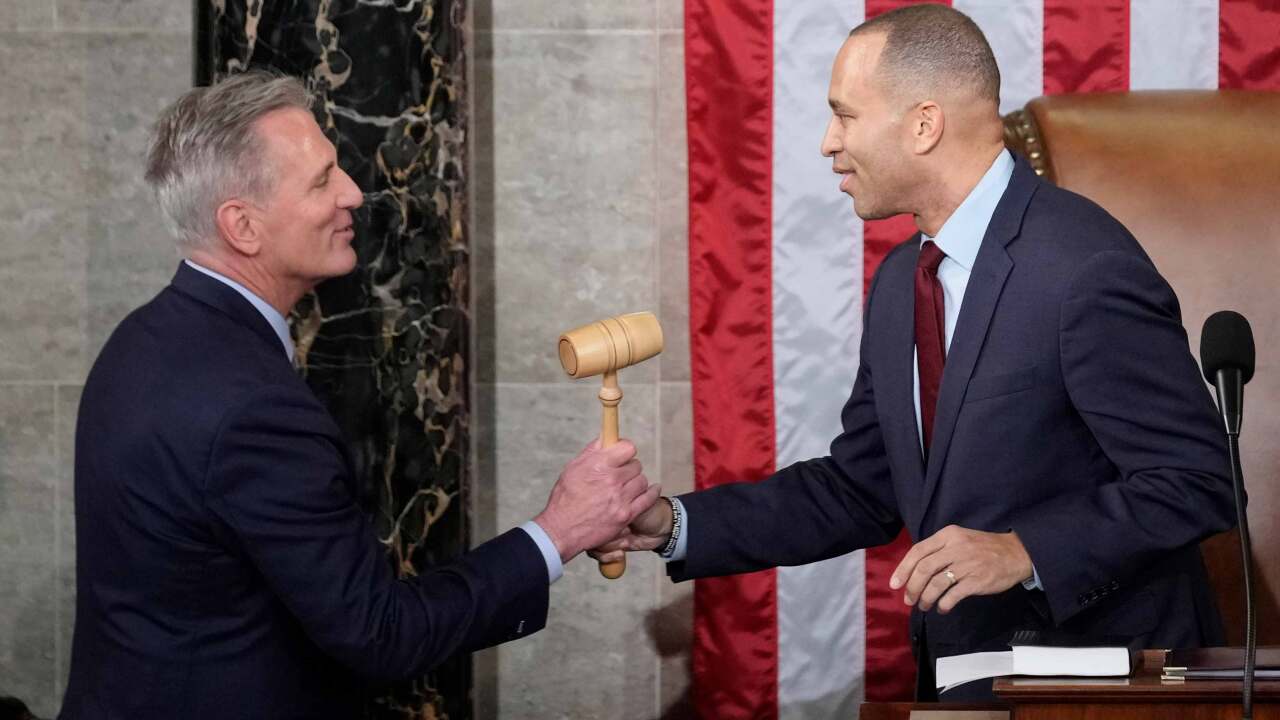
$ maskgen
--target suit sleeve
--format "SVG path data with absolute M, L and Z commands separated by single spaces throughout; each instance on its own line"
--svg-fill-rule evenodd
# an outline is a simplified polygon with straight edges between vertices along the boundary
M 861 341 L 860 363 L 851 395 L 841 412 L 842 431 L 832 442 L 829 456 L 796 463 L 757 483 L 739 482 L 680 496 L 690 519 L 686 560 L 668 564 L 668 574 L 675 580 L 749 572 L 772 567 L 806 564 L 838 556 L 853 550 L 888 543 L 896 537 L 901 524 L 876 411 L 867 331 Z
M 549 591 L 546 565 L 535 542 L 518 528 L 481 545 L 454 563 L 430 569 L 417 577 L 397 579 L 371 525 L 355 503 L 347 484 L 347 471 L 334 425 L 318 402 L 291 388 L 277 387 L 258 392 L 226 417 L 211 454 L 204 492 L 221 534 L 242 551 L 319 648 L 366 677 L 384 682 L 420 674 L 455 653 L 489 646 L 535 632 L 545 625 Z
M 1038 506 L 1020 517 L 1014 528 L 1028 551 L 1041 578 L 1054 620 L 1060 624 L 1088 606 L 1090 594 L 1117 586 L 1168 553 L 1234 526 L 1234 507 L 1224 431 L 1189 349 L 1175 294 L 1147 258 L 1133 252 L 1099 252 L 1079 269 L 1061 308 L 1059 331 L 1062 374 L 1072 403 L 1115 468 L 1117 480 Z

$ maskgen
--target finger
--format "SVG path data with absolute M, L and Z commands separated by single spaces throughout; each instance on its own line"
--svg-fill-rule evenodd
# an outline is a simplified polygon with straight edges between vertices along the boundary
M 644 489 L 649 487 L 649 478 L 644 477 L 644 472 L 623 480 L 618 488 L 618 492 L 622 497 L 622 501 L 629 503 L 646 490 Z
M 958 582 L 959 576 L 952 571 L 952 576 L 957 578 L 955 583 L 946 574 L 946 570 L 934 574 L 921 593 L 917 605 L 920 610 L 927 612 Z
M 600 438 L 597 437 L 591 440 L 584 448 L 581 454 L 585 454 L 600 449 Z
M 607 553 L 615 551 L 623 551 L 629 548 L 629 532 L 624 530 L 618 537 L 588 551 L 591 553 Z
M 937 609 L 940 614 L 948 614 L 960 602 L 964 599 L 975 594 L 978 586 L 977 581 L 968 575 L 958 580 L 941 598 L 937 604 Z
M 612 472 L 623 481 L 630 480 L 643 472 L 643 467 L 639 461 L 633 458 L 633 459 L 616 468 Z
M 917 563 L 923 558 L 935 552 L 945 544 L 937 533 L 911 547 L 892 574 L 890 581 L 890 588 L 896 590 L 904 586 L 914 571 Z
M 622 439 L 601 451 L 602 458 L 609 466 L 619 467 L 625 464 L 635 457 L 636 453 L 636 448 L 632 442 L 626 439 Z
M 632 501 L 630 506 L 631 512 L 631 521 L 646 511 L 656 502 L 661 495 L 662 488 L 660 484 L 655 483 L 648 486 L 646 490 L 639 496 Z
M 954 561 L 947 552 L 940 550 L 921 559 L 917 564 L 906 584 L 904 592 L 904 601 L 908 604 L 914 604 L 922 595 L 926 587 L 936 575 L 949 567 Z
M 626 552 L 619 550 L 615 550 L 601 553 L 593 550 L 588 552 L 589 555 L 600 563 L 610 563 L 619 561 L 625 559 Z

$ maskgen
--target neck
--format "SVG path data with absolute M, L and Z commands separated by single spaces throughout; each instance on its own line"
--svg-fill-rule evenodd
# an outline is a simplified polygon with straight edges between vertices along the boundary
M 995 143 L 982 145 L 981 149 L 968 152 L 964 155 L 946 160 L 940 164 L 945 168 L 925 190 L 921 211 L 914 214 L 916 225 L 922 233 L 931 237 L 936 236 L 946 222 L 973 190 L 993 164 L 998 155 L 1004 148 L 1002 140 Z
M 195 248 L 186 255 L 189 260 L 233 280 L 246 288 L 269 304 L 283 316 L 288 316 L 294 306 L 310 288 L 297 287 L 267 271 L 260 262 L 253 258 L 228 258 L 218 253 Z

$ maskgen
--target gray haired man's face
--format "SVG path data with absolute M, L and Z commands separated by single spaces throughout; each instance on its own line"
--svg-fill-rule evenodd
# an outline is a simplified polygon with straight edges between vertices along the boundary
M 311 284 L 351 272 L 356 264 L 356 256 L 351 244 L 354 237 L 352 211 L 362 205 L 363 197 L 358 185 L 337 165 L 336 150 L 307 111 L 292 108 L 271 112 L 258 121 L 256 129 L 262 135 L 267 152 L 263 161 L 274 163 L 276 182 L 272 194 L 258 214 L 267 239 L 263 246 L 265 265 L 283 279 Z

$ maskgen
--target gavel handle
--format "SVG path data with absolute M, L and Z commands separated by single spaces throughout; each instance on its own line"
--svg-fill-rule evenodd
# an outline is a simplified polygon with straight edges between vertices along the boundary
M 606 371 L 603 376 L 603 384 L 599 394 L 603 412 L 601 432 L 601 447 L 608 447 L 616 443 L 619 437 L 618 406 L 623 394 L 617 384 L 617 371 Z M 604 577 L 610 579 L 617 579 L 624 574 L 626 566 L 625 554 L 622 559 L 614 562 L 599 562 L 599 570 Z

